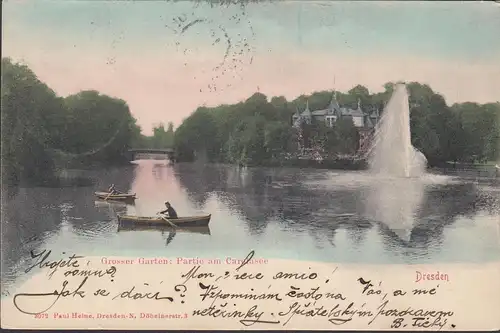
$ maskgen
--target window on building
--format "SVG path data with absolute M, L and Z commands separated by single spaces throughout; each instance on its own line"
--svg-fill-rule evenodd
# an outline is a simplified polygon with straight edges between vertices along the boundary
M 326 122 L 329 127 L 333 127 L 334 123 L 335 123 L 336 117 L 334 116 L 327 116 L 326 118 Z
M 356 127 L 363 127 L 364 123 L 363 121 L 363 117 L 353 117 L 353 122 Z

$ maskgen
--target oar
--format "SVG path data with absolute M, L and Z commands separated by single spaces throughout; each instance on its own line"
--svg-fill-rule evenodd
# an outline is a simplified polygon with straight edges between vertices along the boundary
M 106 202 L 111 195 L 112 195 L 113 191 L 111 191 L 111 193 L 110 191 L 105 199 Z
M 175 228 L 178 227 L 164 216 L 162 214 L 158 214 L 159 216 L 173 227 Z
M 116 190 L 115 190 L 111 192 L 109 192 L 109 193 L 105 199 L 105 200 L 109 200 L 107 199 L 114 193 L 112 192 L 116 192 L 117 195 L 123 194 L 122 193 Z

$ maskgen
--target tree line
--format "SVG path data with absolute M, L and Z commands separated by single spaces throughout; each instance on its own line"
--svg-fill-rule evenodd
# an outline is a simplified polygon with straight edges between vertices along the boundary
M 174 126 L 172 122 L 169 122 L 166 130 L 163 123 L 159 123 L 153 127 L 153 133 L 151 136 L 143 135 L 142 133 L 134 139 L 133 144 L 133 148 L 146 148 L 155 149 L 172 148 L 174 144 Z
M 303 111 L 307 102 L 311 110 L 326 108 L 332 99 L 332 91 L 316 92 L 309 96 L 303 95 L 291 101 L 282 96 L 269 98 L 258 92 L 246 100 L 236 104 L 213 107 L 198 107 L 174 132 L 173 123 L 155 125 L 152 136 L 143 135 L 126 102 L 91 90 L 64 97 L 59 96 L 36 76 L 27 66 L 2 57 L 2 94 L 1 107 L 2 151 L 2 180 L 4 184 L 36 183 L 54 178 L 59 168 L 106 166 L 127 162 L 129 148 L 175 148 L 178 160 L 188 162 L 198 160 L 209 162 L 235 163 L 245 165 L 267 165 L 284 161 L 298 155 L 298 141 L 303 147 L 315 149 L 329 156 L 356 153 L 360 134 L 350 119 L 337 121 L 333 129 L 320 122 L 304 125 L 298 130 L 292 126 L 292 115 L 298 110 Z M 424 153 L 433 166 L 447 161 L 466 162 L 480 162 L 499 160 L 500 102 L 481 104 L 469 102 L 448 106 L 443 97 L 426 85 L 410 82 L 409 87 L 411 108 L 410 121 L 413 145 Z M 363 108 L 382 109 L 392 94 L 393 84 L 387 83 L 384 92 L 372 94 L 364 87 L 359 85 L 345 93 L 336 93 L 341 106 L 355 108 L 359 99 Z
M 1 153 L 2 163 L 1 173 L 3 182 L 8 185 L 33 184 L 53 180 L 56 176 L 58 168 L 86 166 L 105 166 L 126 162 L 127 151 L 140 135 L 140 130 L 125 101 L 102 94 L 96 91 L 84 91 L 65 97 L 60 97 L 44 83 L 40 81 L 34 72 L 23 64 L 15 63 L 10 58 L 2 58 L 2 90 L 1 109 L 2 149 Z
M 178 160 L 188 162 L 196 160 L 211 162 L 237 163 L 244 165 L 261 165 L 272 164 L 298 155 L 299 141 L 303 147 L 315 149 L 329 156 L 338 156 L 344 154 L 355 154 L 359 147 L 359 133 L 351 119 L 344 119 L 336 122 L 332 129 L 321 122 L 313 122 L 296 130 L 292 125 L 292 115 L 298 110 L 302 113 L 308 101 L 310 110 L 325 109 L 332 99 L 332 91 L 319 91 L 308 96 L 302 95 L 289 102 L 282 96 L 269 98 L 258 92 L 246 100 L 236 104 L 213 107 L 200 107 L 184 120 L 174 133 L 174 144 Z M 443 96 L 433 91 L 429 85 L 412 82 L 406 85 L 409 91 L 411 139 L 414 146 L 424 153 L 431 166 L 438 166 L 449 161 L 458 162 L 479 163 L 496 160 L 500 157 L 500 102 L 481 104 L 471 102 L 459 103 L 448 106 Z M 336 93 L 339 105 L 355 109 L 359 100 L 363 109 L 373 110 L 378 108 L 383 116 L 383 109 L 393 92 L 395 83 L 385 83 L 383 92 L 371 94 L 365 86 L 357 85 L 346 93 Z

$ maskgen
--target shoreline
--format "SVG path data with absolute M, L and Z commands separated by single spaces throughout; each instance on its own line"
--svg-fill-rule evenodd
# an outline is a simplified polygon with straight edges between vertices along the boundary
M 293 159 L 293 160 L 272 162 L 253 165 L 240 166 L 236 163 L 218 162 L 201 163 L 196 161 L 192 162 L 177 162 L 170 165 L 178 165 L 195 165 L 197 164 L 204 167 L 207 165 L 216 166 L 256 168 L 280 168 L 301 169 L 324 170 L 353 171 L 368 171 L 369 169 L 366 161 L 361 161 L 352 163 L 350 159 L 340 160 L 328 160 L 324 161 L 304 160 Z M 450 164 L 449 166 L 435 166 L 426 168 L 427 173 L 442 175 L 455 176 L 468 180 L 478 179 L 495 180 L 500 180 L 500 177 L 495 175 L 495 167 L 490 165 L 469 166 L 468 168 L 458 167 L 454 167 Z

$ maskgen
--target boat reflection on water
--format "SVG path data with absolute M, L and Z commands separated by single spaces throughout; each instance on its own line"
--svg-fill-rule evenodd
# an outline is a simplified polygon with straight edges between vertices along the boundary
M 132 202 L 117 201 L 111 200 L 99 200 L 99 199 L 94 201 L 94 204 L 96 208 L 110 208 L 117 209 L 121 211 L 126 209 L 127 205 L 135 206 L 133 205 L 136 203 Z
M 167 225 L 139 225 L 123 224 L 119 223 L 117 232 L 141 231 L 160 232 L 164 235 L 167 233 L 166 246 L 168 246 L 172 241 L 177 234 L 178 233 L 186 233 L 207 235 L 210 236 L 211 234 L 209 226 L 185 227 L 179 227 L 175 228 Z
M 121 201 L 105 200 L 95 200 L 95 202 L 94 203 L 96 208 L 102 208 L 111 206 L 120 207 L 126 207 L 129 203 Z
M 133 231 L 159 231 L 163 232 L 167 231 L 169 232 L 174 231 L 184 233 L 194 233 L 206 235 L 211 235 L 209 226 L 185 227 L 179 227 L 175 228 L 167 225 L 140 225 L 122 224 L 118 224 L 118 232 Z
M 115 218 L 120 214 L 125 214 L 127 211 L 127 203 L 123 202 L 116 201 L 112 201 L 96 200 L 94 203 L 95 208 L 102 211 L 102 210 L 107 209 L 109 214 L 110 218 L 114 219 Z

